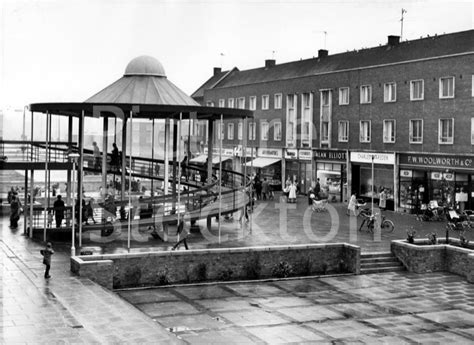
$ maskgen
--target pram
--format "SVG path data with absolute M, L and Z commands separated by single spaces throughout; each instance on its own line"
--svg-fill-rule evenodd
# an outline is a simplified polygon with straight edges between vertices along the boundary
M 312 202 L 312 211 L 318 212 L 322 212 L 327 211 L 327 207 L 328 201 L 327 199 L 323 199 L 319 200 L 313 199 Z

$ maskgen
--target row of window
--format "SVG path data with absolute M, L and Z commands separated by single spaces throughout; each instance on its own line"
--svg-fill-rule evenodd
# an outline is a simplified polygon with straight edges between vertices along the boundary
M 446 118 L 438 120 L 438 144 L 454 144 L 454 118 Z M 423 144 L 423 119 L 411 119 L 409 122 L 409 144 Z M 395 143 L 396 137 L 396 120 L 389 119 L 383 121 L 383 143 Z M 359 123 L 359 141 L 362 143 L 370 143 L 372 137 L 371 120 L 361 120 Z M 349 142 L 349 121 L 338 121 L 338 142 Z M 272 121 L 273 133 L 273 141 L 282 141 L 282 125 L 281 121 Z M 269 137 L 269 123 L 263 119 L 260 123 L 261 137 L 261 141 L 267 141 Z M 248 125 L 248 140 L 256 140 L 256 122 L 250 122 Z M 227 123 L 227 140 L 234 140 L 234 123 Z M 322 126 L 321 131 L 321 142 L 326 142 L 329 138 L 329 127 Z M 216 123 L 217 129 L 217 140 L 225 139 L 224 125 L 221 129 L 220 122 Z M 242 141 L 243 135 L 243 122 L 238 122 L 237 139 Z M 474 117 L 471 120 L 471 144 L 474 144 Z M 287 135 L 292 134 L 293 130 L 287 130 Z
M 454 98 L 455 92 L 455 77 L 450 76 L 439 78 L 439 99 L 445 99 Z M 424 79 L 410 81 L 410 100 L 415 101 L 424 100 Z M 394 82 L 386 82 L 383 87 L 384 97 L 384 103 L 396 102 L 397 98 L 397 84 Z M 359 98 L 360 104 L 370 104 L 372 101 L 372 85 L 361 85 Z M 350 87 L 341 87 L 338 89 L 339 101 L 339 105 L 349 105 L 350 101 Z M 227 101 L 227 107 L 245 109 L 245 97 L 229 98 Z M 332 90 L 321 90 L 321 102 L 322 106 L 326 106 L 330 104 L 331 99 L 329 94 Z M 261 110 L 270 110 L 270 95 L 261 95 Z M 282 109 L 282 93 L 274 94 L 274 109 Z M 249 96 L 249 110 L 257 110 L 257 96 Z M 226 99 L 219 99 L 219 107 L 226 107 Z M 206 104 L 209 106 L 214 106 L 214 102 L 211 101 Z M 474 75 L 473 77 L 473 97 L 474 95 Z M 288 107 L 293 107 L 290 103 Z
M 439 119 L 438 126 L 438 144 L 454 144 L 454 119 L 450 118 L 448 119 Z M 423 144 L 423 119 L 411 119 L 409 122 L 409 144 Z M 383 120 L 383 143 L 395 143 L 396 133 L 396 120 Z M 362 143 L 371 143 L 371 120 L 361 120 L 359 124 L 359 141 Z M 349 121 L 339 121 L 338 126 L 338 142 L 349 142 Z M 472 126 L 471 143 L 474 144 L 474 119 L 473 117 Z

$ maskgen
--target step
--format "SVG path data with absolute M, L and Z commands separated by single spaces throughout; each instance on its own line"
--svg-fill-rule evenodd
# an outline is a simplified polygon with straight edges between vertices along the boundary
M 400 261 L 396 258 L 395 257 L 391 258 L 383 258 L 377 259 L 373 258 L 369 259 L 361 259 L 361 265 L 368 264 L 381 263 L 390 264 L 394 263 L 398 263 Z
M 390 252 L 375 252 L 373 253 L 363 253 L 361 254 L 361 258 L 371 258 L 378 257 L 376 258 L 387 257 L 393 257 L 393 254 Z
M 360 274 L 365 274 L 380 273 L 389 272 L 404 271 L 406 270 L 404 266 L 392 266 L 394 267 L 375 268 L 373 268 L 361 269 Z
M 402 266 L 404 265 L 400 262 L 393 262 L 389 263 L 373 263 L 365 264 L 361 265 L 361 269 L 372 268 L 378 268 L 393 267 L 397 267 Z

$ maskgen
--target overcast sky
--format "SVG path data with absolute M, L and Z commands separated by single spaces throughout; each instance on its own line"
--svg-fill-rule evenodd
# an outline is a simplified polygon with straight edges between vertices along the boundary
M 73 0 L 69 1 L 51 0 L 1 0 L 0 108 L 10 107 L 19 108 L 29 103 L 42 102 L 82 101 L 121 77 L 128 62 L 135 57 L 143 54 L 150 55 L 161 61 L 170 80 L 189 95 L 211 76 L 213 67 L 248 69 L 263 66 L 264 60 L 274 57 L 278 63 L 316 56 L 318 49 L 327 48 L 330 54 L 385 44 L 388 34 L 400 35 L 401 8 L 406 8 L 403 38 L 410 40 L 423 36 L 468 30 L 473 28 L 474 1 L 393 1 L 347 0 L 331 1 L 315 0 L 301 1 L 173 0 L 120 0 Z

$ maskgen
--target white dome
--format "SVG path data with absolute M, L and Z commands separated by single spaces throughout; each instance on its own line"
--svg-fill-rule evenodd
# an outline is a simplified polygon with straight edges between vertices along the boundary
M 139 56 L 130 61 L 127 66 L 125 71 L 124 76 L 140 75 L 151 76 L 155 76 L 166 77 L 165 71 L 162 65 L 158 60 L 153 57 L 149 56 Z

